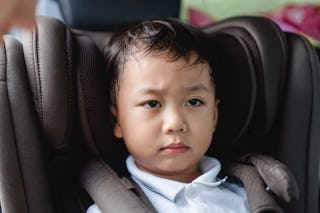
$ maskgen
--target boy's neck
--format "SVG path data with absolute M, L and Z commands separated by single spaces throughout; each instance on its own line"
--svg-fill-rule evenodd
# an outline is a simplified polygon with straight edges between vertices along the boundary
M 201 173 L 199 169 L 198 169 L 194 171 L 193 172 L 188 174 L 184 174 L 172 176 L 172 178 L 169 176 L 166 178 L 169 179 L 176 181 L 185 183 L 189 183 L 196 179 L 197 178 L 201 175 Z
M 180 173 L 178 174 L 162 174 L 153 172 L 145 169 L 140 166 L 136 163 L 137 167 L 141 170 L 145 172 L 149 173 L 158 177 L 159 177 L 175 181 L 179 182 L 188 183 L 192 182 L 194 179 L 198 178 L 201 174 L 201 172 L 199 167 L 197 164 L 192 170 L 188 170 Z

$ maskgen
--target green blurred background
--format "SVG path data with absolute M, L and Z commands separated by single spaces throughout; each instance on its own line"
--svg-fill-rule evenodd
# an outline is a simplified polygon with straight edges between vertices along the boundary
M 208 15 L 213 17 L 216 20 L 220 20 L 231 16 L 238 15 L 248 15 L 266 12 L 271 12 L 279 9 L 287 4 L 315 4 L 320 5 L 320 0 L 182 0 L 181 10 L 180 14 L 180 18 L 187 21 L 187 8 L 192 7 L 198 9 L 202 11 Z

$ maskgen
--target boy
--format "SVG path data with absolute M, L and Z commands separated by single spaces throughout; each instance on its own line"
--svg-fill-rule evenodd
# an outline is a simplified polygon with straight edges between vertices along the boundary
M 221 167 L 218 160 L 204 155 L 211 143 L 218 119 L 218 111 L 217 106 L 219 102 L 216 97 L 213 73 L 214 69 L 209 62 L 208 55 L 203 50 L 204 40 L 200 32 L 174 20 L 169 19 L 145 21 L 132 26 L 114 35 L 110 41 L 107 54 L 107 70 L 111 76 L 111 105 L 110 110 L 114 117 L 113 133 L 118 138 L 122 138 L 130 154 L 126 162 L 127 168 L 133 179 L 141 188 L 158 212 L 249 212 L 246 194 L 242 186 L 231 184 L 217 178 Z M 86 212 L 100 212 L 96 205 L 92 205 Z

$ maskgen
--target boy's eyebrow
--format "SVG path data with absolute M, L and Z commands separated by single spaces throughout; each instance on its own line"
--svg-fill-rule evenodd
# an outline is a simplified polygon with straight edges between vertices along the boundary
M 154 88 L 146 87 L 144 87 L 136 91 L 141 94 L 150 94 L 159 93 L 157 92 L 162 91 Z
M 210 93 L 209 89 L 204 85 L 202 84 L 196 84 L 198 85 L 186 86 L 184 89 L 184 91 L 189 92 L 202 91 L 206 91 L 204 92 Z M 163 90 L 155 88 L 149 87 L 145 87 L 140 89 L 139 88 L 138 93 L 143 94 L 156 94 L 162 91 Z
M 209 89 L 204 85 L 202 84 L 196 84 L 198 85 L 194 85 L 186 87 L 185 90 L 189 92 L 197 91 L 201 91 L 202 90 L 208 93 L 210 93 Z

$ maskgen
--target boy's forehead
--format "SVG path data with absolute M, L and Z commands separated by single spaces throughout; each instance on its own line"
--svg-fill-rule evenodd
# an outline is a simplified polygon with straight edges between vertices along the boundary
M 198 82 L 205 81 L 207 86 L 209 84 L 214 87 L 214 83 L 211 74 L 212 72 L 208 63 L 204 62 L 196 62 L 196 56 L 192 56 L 189 60 L 185 58 L 173 59 L 171 55 L 165 54 L 153 54 L 151 55 L 142 54 L 138 55 L 133 55 L 128 58 L 123 68 L 123 72 L 118 86 L 125 82 L 136 82 L 142 83 L 142 76 L 150 76 L 145 80 L 153 82 L 157 84 L 160 78 L 167 75 L 174 76 L 174 80 L 179 82 L 184 81 L 187 83 L 192 84 Z M 171 69 L 173 75 L 165 71 L 170 71 Z M 190 77 L 185 78 L 184 79 L 185 75 Z M 191 72 L 191 75 L 187 74 Z M 173 73 L 177 73 L 175 76 Z
M 207 70 L 211 76 L 212 72 L 208 62 L 204 60 L 199 60 L 199 55 L 193 52 L 185 56 L 178 56 L 174 53 L 170 52 L 162 52 L 156 51 L 158 52 L 136 52 L 129 55 L 128 56 L 124 63 L 123 70 L 123 71 L 130 70 L 132 63 L 132 62 L 137 64 L 141 66 L 142 67 L 144 63 L 145 63 L 151 60 L 155 63 L 160 62 L 158 63 L 164 62 L 172 64 L 172 65 L 184 70 L 192 70 L 196 68 L 197 68 L 201 70 Z

